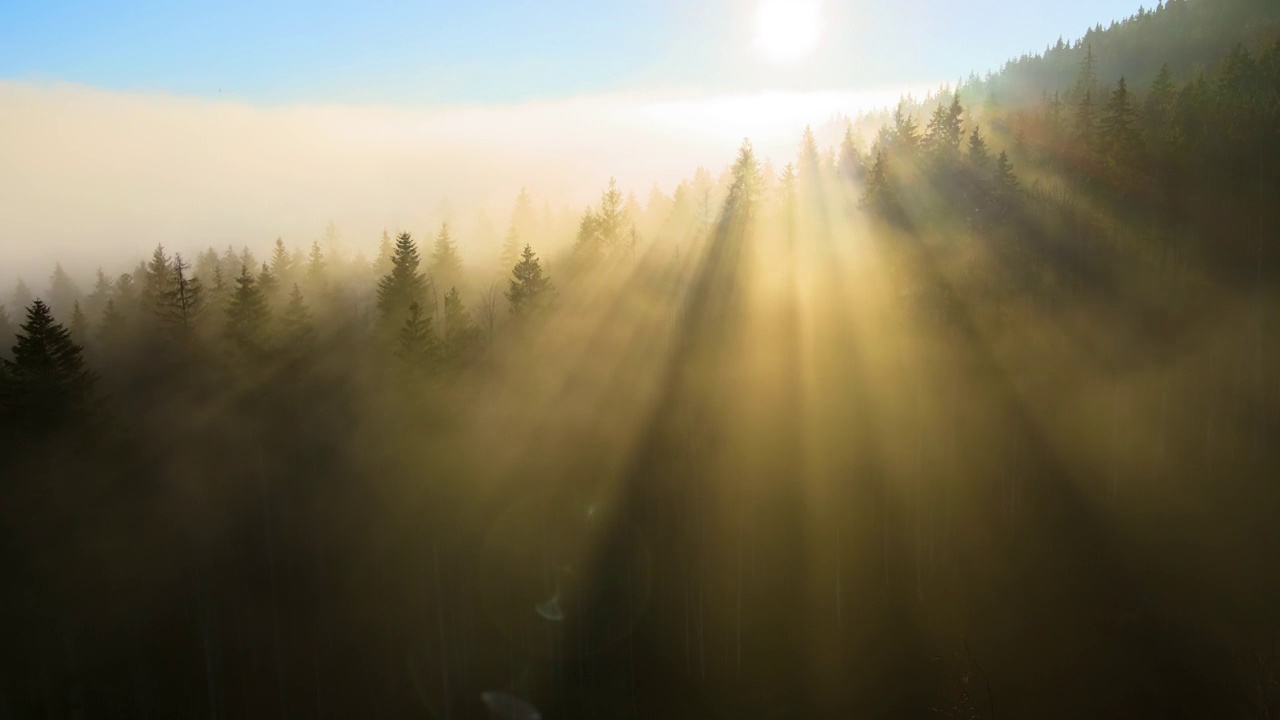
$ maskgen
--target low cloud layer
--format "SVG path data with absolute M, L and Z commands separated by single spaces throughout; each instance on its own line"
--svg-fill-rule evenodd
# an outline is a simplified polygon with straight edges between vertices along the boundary
M 644 198 L 655 181 L 667 191 L 699 165 L 718 168 L 729 161 L 741 138 L 748 135 L 764 154 L 782 158 L 792 152 L 802 126 L 889 102 L 899 93 L 789 93 L 728 97 L 599 96 L 523 105 L 416 109 L 364 106 L 255 106 L 235 101 L 116 92 L 69 84 L 45 85 L 0 81 L 0 283 L 22 273 L 40 281 L 55 258 L 80 273 L 100 264 L 118 271 L 160 242 L 178 249 L 230 244 L 263 247 L 278 235 L 295 244 L 314 239 L 331 219 L 351 241 L 371 243 L 383 227 L 421 232 L 437 221 L 445 204 L 463 217 L 487 207 L 498 225 L 522 185 L 556 207 L 581 204 L 597 194 L 611 175 Z

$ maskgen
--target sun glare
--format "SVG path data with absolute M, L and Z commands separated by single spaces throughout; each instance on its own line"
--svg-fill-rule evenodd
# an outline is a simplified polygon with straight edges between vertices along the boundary
M 755 17 L 755 41 L 758 50 L 768 61 L 781 64 L 792 64 L 804 59 L 812 50 L 819 40 L 821 19 L 818 0 L 761 0 L 757 7 Z

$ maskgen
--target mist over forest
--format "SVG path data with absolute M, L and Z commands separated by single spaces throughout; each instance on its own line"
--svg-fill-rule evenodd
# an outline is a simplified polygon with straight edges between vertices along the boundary
M 1280 6 L 1270 0 L 1171 0 L 983 72 L 888 100 L 876 93 L 677 100 L 628 97 L 436 112 L 346 107 L 272 107 L 1 81 L 0 250 L 0 718 L 925 718 L 1272 718 L 1280 716 L 1280 312 Z

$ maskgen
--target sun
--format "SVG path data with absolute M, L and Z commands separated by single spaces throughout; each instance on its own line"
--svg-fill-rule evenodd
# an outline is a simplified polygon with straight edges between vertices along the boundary
M 805 58 L 817 44 L 821 29 L 821 14 L 818 0 L 759 0 L 755 15 L 755 43 L 758 50 L 767 61 L 780 64 L 793 64 Z

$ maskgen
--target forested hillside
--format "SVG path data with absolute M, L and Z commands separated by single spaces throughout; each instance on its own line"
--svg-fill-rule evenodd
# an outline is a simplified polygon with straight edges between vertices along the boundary
M 1280 338 L 1280 6 L 1260 0 L 1178 0 L 879 116 L 850 122 L 840 147 L 822 149 L 807 130 L 795 157 L 764 161 L 747 140 L 719 179 L 706 169 L 642 204 L 611 182 L 567 236 L 523 192 L 514 204 L 497 265 L 466 264 L 448 224 L 423 237 L 397 230 L 364 243 L 331 226 L 313 243 L 277 242 L 268 258 L 232 246 L 182 254 L 161 246 L 123 274 L 74 279 L 57 265 L 47 282 L 19 282 L 0 309 L 0 516 L 0 717 L 536 717 L 645 717 L 1270 718 L 1280 712 L 1279 524 Z

